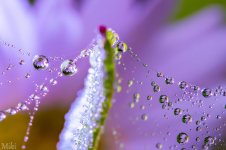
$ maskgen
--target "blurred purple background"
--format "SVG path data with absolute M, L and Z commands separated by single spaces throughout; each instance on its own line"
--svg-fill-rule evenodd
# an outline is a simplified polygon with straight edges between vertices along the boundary
M 200 3 L 193 0 L 189 2 L 173 0 L 166 1 L 162 0 L 116 0 L 112 1 L 108 0 L 94 0 L 90 1 L 86 0 L 38 0 L 31 4 L 25 0 L 20 1 L 0 1 L 0 39 L 14 44 L 19 48 L 30 51 L 31 55 L 40 54 L 46 55 L 47 57 L 58 56 L 66 58 L 73 58 L 77 56 L 82 49 L 85 49 L 95 35 L 96 28 L 101 24 L 110 27 L 119 33 L 121 39 L 127 43 L 150 67 L 163 72 L 168 75 L 175 77 L 178 81 L 183 80 L 193 84 L 197 84 L 203 87 L 215 87 L 219 85 L 224 86 L 226 81 L 226 47 L 225 8 L 226 2 L 218 1 L 213 2 L 209 1 Z M 49 95 L 44 99 L 41 106 L 44 113 L 48 109 L 61 106 L 65 111 L 59 112 L 61 119 L 56 130 L 52 131 L 57 133 L 61 130 L 63 121 L 63 115 L 72 101 L 76 98 L 77 91 L 83 88 L 83 80 L 87 73 L 88 61 L 78 63 L 79 74 L 72 78 L 61 78 L 57 86 L 52 88 Z M 27 64 L 25 70 L 17 69 L 6 76 L 1 78 L 2 81 L 11 80 L 19 76 L 24 76 L 25 71 L 30 72 L 32 77 L 31 81 L 15 81 L 13 87 L 8 85 L 0 88 L 1 92 L 0 108 L 3 109 L 15 104 L 28 96 L 33 91 L 33 85 L 32 80 L 39 81 L 40 77 L 32 67 L 31 60 L 29 56 L 26 60 Z M 2 46 L 0 47 L 1 67 L 2 71 L 8 65 L 9 59 L 16 62 L 20 59 L 14 50 Z M 29 141 L 35 145 L 38 140 Z M 54 137 L 53 143 L 58 140 L 58 137 Z M 143 74 L 137 74 L 138 78 Z M 37 122 L 37 128 L 40 128 Z M 126 76 L 126 72 L 122 76 Z M 117 104 L 113 108 L 117 108 Z

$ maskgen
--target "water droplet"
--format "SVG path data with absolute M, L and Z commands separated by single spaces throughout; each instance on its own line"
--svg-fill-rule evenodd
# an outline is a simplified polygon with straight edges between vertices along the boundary
M 50 84 L 52 85 L 56 85 L 57 84 L 57 80 L 56 80 L 52 78 L 51 80 L 50 78 Z
M 171 76 L 170 78 L 166 78 L 165 81 L 165 83 L 169 85 L 169 84 L 173 84 L 174 82 L 174 80 Z
M 128 87 L 131 87 L 133 84 L 133 80 L 129 80 L 128 83 Z
M 224 96 L 226 96 L 226 91 L 225 91 L 221 94 Z
M 81 57 L 85 57 L 89 56 L 90 52 L 89 50 L 85 49 L 80 52 Z
M 49 91 L 46 85 L 43 84 L 39 86 L 40 90 L 45 93 L 48 93 Z
M 144 113 L 141 117 L 141 119 L 145 121 L 148 120 L 148 116 L 145 114 Z
M 28 108 L 26 104 L 22 102 L 18 104 L 18 109 L 24 111 L 24 110 L 28 110 Z
M 173 106 L 173 103 L 172 102 L 168 102 L 168 106 L 171 107 Z
M 165 104 L 163 104 L 162 107 L 162 109 L 166 109 L 167 105 Z
M 201 121 L 205 121 L 206 119 L 205 115 L 204 117 L 203 115 L 201 118 Z
M 153 80 L 151 83 L 152 87 L 153 86 L 157 85 Z
M 132 102 L 129 104 L 130 108 L 134 108 L 135 107 L 135 103 L 133 102 Z
M 5 111 L 11 115 L 15 115 L 17 112 L 18 111 L 14 108 L 10 108 L 7 110 Z
M 159 102 L 162 103 L 168 103 L 169 101 L 169 100 L 168 96 L 165 95 L 161 95 L 159 99 Z
M 119 42 L 118 45 L 118 51 L 121 52 L 125 52 L 129 49 L 128 48 L 127 44 L 123 42 Z
M 147 100 L 152 100 L 152 96 L 148 95 L 150 96 L 147 96 Z
M 196 126 L 196 131 L 202 131 L 202 129 L 199 125 L 197 128 Z
M 163 144 L 159 143 L 157 143 L 156 146 L 157 149 L 162 149 L 163 148 Z
M 115 56 L 116 61 L 117 60 L 121 60 L 122 58 L 122 53 L 116 53 Z
M 22 65 L 26 64 L 25 63 L 25 61 L 24 60 L 20 60 L 19 64 Z
M 32 94 L 28 97 L 32 100 L 39 100 L 41 98 L 39 96 L 35 94 Z
M 182 110 L 179 108 L 175 108 L 174 111 L 174 115 L 178 115 L 182 114 Z
M 196 121 L 196 125 L 200 125 L 200 121 L 198 121 L 200 120 Z
M 26 77 L 27 79 L 30 78 L 31 75 L 28 73 L 25 75 L 25 79 Z
M 24 142 L 27 142 L 29 138 L 30 137 L 26 136 L 24 138 Z
M 135 93 L 133 96 L 135 102 L 139 102 L 140 98 L 140 94 L 139 93 Z
M 12 64 L 8 64 L 10 65 L 5 69 L 7 70 L 11 70 L 13 66 Z
M 26 149 L 26 147 L 27 146 L 23 145 L 22 144 L 21 149 Z
M 75 75 L 78 71 L 76 64 L 71 60 L 65 60 L 61 65 L 61 71 L 63 75 L 67 76 L 71 76 Z
M 117 93 L 120 93 L 122 90 L 122 86 L 121 85 L 117 85 L 116 90 Z
M 198 92 L 200 89 L 200 87 L 199 87 L 195 85 L 195 86 L 190 87 L 195 91 L 193 92 Z
M 187 114 L 183 116 L 182 119 L 183 123 L 187 123 L 185 124 L 190 123 L 192 122 L 192 118 L 191 115 Z
M 43 70 L 47 68 L 48 68 L 49 64 L 49 62 L 46 56 L 42 55 L 36 55 L 33 60 L 33 65 L 35 69 L 39 70 Z
M 204 140 L 204 144 L 209 145 L 213 145 L 215 141 L 214 137 L 210 136 L 206 137 Z
M 183 81 L 179 83 L 179 87 L 182 89 L 186 89 L 188 85 L 187 82 Z
M 185 133 L 181 132 L 183 133 L 179 133 L 177 137 L 177 142 L 180 144 L 184 144 L 188 143 L 189 139 L 189 136 Z
M 144 67 L 148 67 L 148 64 L 143 64 Z
M 200 142 L 200 138 L 198 136 L 196 139 L 197 142 Z
M 208 89 L 203 89 L 202 91 L 202 95 L 207 98 L 207 97 L 211 97 L 213 95 L 212 90 L 207 88 Z
M 222 117 L 219 115 L 216 116 L 217 119 L 221 119 Z
M 141 110 L 144 110 L 146 108 L 144 107 L 146 106 L 142 105 L 140 106 Z
M 163 77 L 164 76 L 163 73 L 159 72 L 157 72 L 157 77 Z
M 160 92 L 160 86 L 158 85 L 154 85 L 153 90 L 155 92 Z
M 4 120 L 6 117 L 6 116 L 5 112 L 1 111 L 0 112 L 0 122 Z

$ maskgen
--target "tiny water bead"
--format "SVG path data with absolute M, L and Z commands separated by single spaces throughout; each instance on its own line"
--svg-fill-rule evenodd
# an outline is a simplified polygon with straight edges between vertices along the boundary
M 188 114 L 184 115 L 182 118 L 182 122 L 187 124 L 192 122 L 192 116 Z
M 15 115 L 17 112 L 18 111 L 14 108 L 10 108 L 5 111 L 11 115 Z
M 6 116 L 5 112 L 1 111 L 0 112 L 0 122 L 4 120 L 6 117 Z
M 195 85 L 191 87 L 194 92 L 198 92 L 200 89 L 200 87 Z
M 18 109 L 22 111 L 27 110 L 28 110 L 28 108 L 27 104 L 23 103 L 25 102 L 20 102 L 17 107 Z
M 201 121 L 206 121 L 206 117 L 205 116 L 201 116 Z
M 142 114 L 141 117 L 141 119 L 145 121 L 148 120 L 148 115 L 146 114 Z
M 165 95 L 161 95 L 159 99 L 159 102 L 162 103 L 168 103 L 169 101 L 169 100 L 168 96 Z
M 45 93 L 49 92 L 49 91 L 48 87 L 44 84 L 43 84 L 39 86 L 40 90 Z
M 11 67 L 15 67 L 11 64 L 10 63 L 6 69 L 7 70 L 11 70 L 13 68 Z
M 133 102 L 132 102 L 129 104 L 130 108 L 134 108 L 135 107 L 135 103 Z
M 140 94 L 139 93 L 135 93 L 133 96 L 135 102 L 139 102 L 140 98 Z
M 158 85 L 154 85 L 153 87 L 153 91 L 156 92 L 160 92 L 160 86 Z
M 121 85 L 117 85 L 116 88 L 116 92 L 118 93 L 122 91 L 122 86 Z
M 213 94 L 211 89 L 205 88 L 207 89 L 203 89 L 202 91 L 202 95 L 206 98 L 211 97 Z
M 157 77 L 163 77 L 164 76 L 163 73 L 159 72 L 157 72 Z
M 49 79 L 51 80 L 49 81 L 51 85 L 56 85 L 57 84 L 57 80 L 56 80 L 52 78 L 53 79 Z
M 157 149 L 162 149 L 163 148 L 163 144 L 159 143 L 157 143 L 156 146 Z
M 25 76 L 26 79 L 30 78 L 31 76 L 28 72 Z
M 153 86 L 157 85 L 153 80 L 151 83 L 152 87 Z
M 175 108 L 174 111 L 174 115 L 178 115 L 182 114 L 182 110 L 179 108 Z
M 222 117 L 219 115 L 216 116 L 217 119 L 221 119 Z
M 148 95 L 147 98 L 147 100 L 152 100 L 152 96 Z
M 180 84 L 179 85 L 180 89 L 186 89 L 188 85 L 187 82 L 183 81 L 178 83 Z
M 29 97 L 32 101 L 37 100 L 41 99 L 40 98 L 37 94 L 31 94 Z
M 20 60 L 19 64 L 22 65 L 26 64 L 25 63 L 25 60 L 21 59 L 23 60 Z
M 35 55 L 35 57 L 33 59 L 33 65 L 36 70 L 43 70 L 47 68 L 48 68 L 49 64 L 48 58 L 46 56 L 42 55 Z
M 133 80 L 129 80 L 128 83 L 128 87 L 131 87 L 133 84 Z
M 210 136 L 206 137 L 204 140 L 204 144 L 207 145 L 213 145 L 215 141 L 214 137 Z
M 179 133 L 177 137 L 177 142 L 180 144 L 184 144 L 188 143 L 189 139 L 189 137 L 186 133 L 182 132 L 183 133 Z
M 200 142 L 200 137 L 196 137 L 196 142 Z
M 171 77 L 165 79 L 165 83 L 169 85 L 174 84 L 174 79 Z
M 144 104 L 143 106 L 142 104 L 140 107 L 141 110 L 144 110 L 145 108 Z
M 202 131 L 202 127 L 201 126 L 197 126 L 199 127 L 196 127 L 196 131 Z
M 66 60 L 61 64 L 60 69 L 61 67 L 61 73 L 66 76 L 71 76 L 75 75 L 78 71 L 76 64 L 72 61 L 74 60 Z

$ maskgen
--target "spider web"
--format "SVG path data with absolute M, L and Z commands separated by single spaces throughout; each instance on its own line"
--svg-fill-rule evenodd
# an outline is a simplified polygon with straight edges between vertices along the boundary
M 115 83 L 115 95 L 112 109 L 111 109 L 102 138 L 102 148 L 111 150 L 118 149 L 132 150 L 145 149 L 206 149 L 211 148 L 218 149 L 222 149 L 226 148 L 224 136 L 226 123 L 225 112 L 225 92 L 224 87 L 202 87 L 183 81 L 178 81 L 174 78 L 157 71 L 145 64 L 130 47 L 125 53 L 117 53 L 116 59 L 117 69 L 117 80 Z M 51 87 L 56 85 L 58 78 L 63 77 L 59 67 L 64 58 L 58 57 L 48 57 L 50 65 L 50 67 L 43 71 L 28 70 L 32 65 L 33 56 L 27 51 L 17 48 L 13 45 L 1 40 L 0 46 L 5 50 L 11 50 L 12 58 L 19 58 L 17 59 L 6 59 L 2 53 L 2 60 L 1 66 L 2 72 L 0 76 L 0 92 L 1 99 L 14 99 L 17 94 L 18 103 L 7 103 L 1 106 L 1 110 L 0 117 L 2 122 L 9 115 L 13 115 L 22 111 L 29 112 L 30 119 L 22 147 L 26 149 L 26 145 L 35 113 L 38 109 L 41 100 L 48 94 Z M 86 86 L 80 96 L 72 105 L 70 110 L 66 116 L 65 128 L 61 135 L 61 140 L 58 145 L 58 149 L 87 149 L 92 141 L 92 134 L 88 132 L 96 127 L 91 117 L 96 114 L 98 119 L 98 115 L 101 111 L 101 105 L 104 99 L 102 91 L 103 85 L 101 78 L 104 78 L 103 69 L 103 52 L 102 48 L 93 46 L 95 54 L 91 54 L 90 51 L 82 51 L 80 55 L 73 60 L 77 60 L 90 55 L 91 68 L 85 82 Z M 19 93 L 6 94 L 13 89 L 19 89 L 20 92 L 26 91 L 30 94 L 25 97 Z M 26 88 L 32 81 L 33 88 Z M 93 85 L 94 91 L 88 90 Z M 96 72 L 98 72 L 94 78 L 90 79 Z M 102 45 L 99 43 L 94 43 L 94 45 Z M 92 111 L 93 106 L 99 106 L 94 109 Z M 95 81 L 101 81 L 94 85 Z M 21 84 L 25 85 L 21 89 Z M 81 118 L 78 116 L 87 116 Z M 91 124 L 82 124 L 86 122 Z M 86 98 L 91 95 L 90 99 Z

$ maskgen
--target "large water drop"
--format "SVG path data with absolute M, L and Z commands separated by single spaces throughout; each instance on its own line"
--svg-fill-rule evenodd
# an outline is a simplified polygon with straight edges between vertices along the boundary
M 212 90 L 207 88 L 208 89 L 203 89 L 202 91 L 202 95 L 207 98 L 207 97 L 211 97 L 213 95 Z
M 187 114 L 183 116 L 182 119 L 183 123 L 191 123 L 192 122 L 192 118 L 191 115 Z
M 72 76 L 76 74 L 78 70 L 76 64 L 71 60 L 65 60 L 61 65 L 61 71 L 63 75 L 68 76 Z
M 47 68 L 48 68 L 49 64 L 49 62 L 46 56 L 40 55 L 36 55 L 33 59 L 33 65 L 35 69 L 39 70 L 43 70 Z
M 180 144 L 184 144 L 188 143 L 189 139 L 189 136 L 185 133 L 181 132 L 183 133 L 179 133 L 177 137 L 177 142 Z

